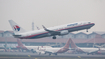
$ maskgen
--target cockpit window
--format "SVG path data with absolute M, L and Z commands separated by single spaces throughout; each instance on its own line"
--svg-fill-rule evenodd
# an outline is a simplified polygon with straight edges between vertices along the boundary
M 87 22 L 90 24 L 92 22 Z

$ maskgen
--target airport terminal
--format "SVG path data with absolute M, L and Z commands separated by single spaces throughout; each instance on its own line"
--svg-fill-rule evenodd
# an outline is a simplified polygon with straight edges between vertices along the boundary
M 12 58 L 19 57 L 17 56 L 21 57 L 21 56 L 26 58 L 29 57 L 35 58 L 35 57 L 39 58 L 48 57 L 52 58 L 51 57 L 55 58 L 53 57 L 58 57 L 62 58 L 60 57 L 69 58 L 70 57 L 74 58 L 72 57 L 79 58 L 83 57 L 87 58 L 89 57 L 98 58 L 96 57 L 100 58 L 104 58 L 105 52 L 105 32 L 93 32 L 89 34 L 83 33 L 84 32 L 73 33 L 73 31 L 76 31 L 86 29 L 87 33 L 88 32 L 88 28 L 89 29 L 96 24 L 89 22 L 81 22 L 70 24 L 68 26 L 68 24 L 60 26 L 58 26 L 51 28 L 45 28 L 47 27 L 43 26 L 42 25 L 43 29 L 38 29 L 35 31 L 33 31 L 27 32 L 23 29 L 17 24 L 14 21 L 10 20 L 9 19 L 10 24 L 12 27 L 13 31 L 4 31 L 0 30 L 0 52 L 3 52 L 0 54 L 2 58 L 4 56 L 8 56 L 10 57 L 15 56 Z M 33 25 L 32 28 L 34 27 Z M 18 53 L 15 53 L 16 52 Z M 93 55 L 95 56 L 92 56 Z
M 0 0 L 0 59 L 105 59 L 105 26 L 104 28 L 105 22 L 105 0 L 42 0 L 44 1 L 38 0 Z M 83 31 L 86 30 L 85 32 Z

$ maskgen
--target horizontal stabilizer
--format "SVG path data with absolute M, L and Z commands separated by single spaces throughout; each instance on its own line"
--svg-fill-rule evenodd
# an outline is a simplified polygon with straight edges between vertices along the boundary
M 36 26 L 39 31 L 40 29 L 40 28 Z

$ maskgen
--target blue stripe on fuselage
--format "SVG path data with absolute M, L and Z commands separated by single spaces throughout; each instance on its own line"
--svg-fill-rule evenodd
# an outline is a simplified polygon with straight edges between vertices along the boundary
M 77 31 L 80 30 L 84 29 L 88 29 L 95 25 L 94 23 L 90 24 L 89 24 L 78 26 L 68 28 L 57 30 L 56 31 L 69 30 L 69 32 Z M 37 38 L 48 37 L 48 33 L 50 32 L 44 32 L 46 33 L 42 33 L 29 36 L 21 38 L 22 39 L 32 39 Z

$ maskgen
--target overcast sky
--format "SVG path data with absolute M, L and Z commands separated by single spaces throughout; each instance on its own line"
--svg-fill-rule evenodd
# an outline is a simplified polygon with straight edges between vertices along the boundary
M 46 25 L 44 26 L 49 27 L 56 26 L 69 23 L 84 21 L 90 21 L 96 24 L 95 25 L 95 26 L 90 29 L 89 32 L 98 31 L 104 31 L 105 33 L 105 0 L 0 0 L 0 30 L 12 30 L 12 28 L 11 28 L 9 23 L 8 20 L 12 20 L 11 19 L 18 23 L 19 25 L 28 31 L 32 30 L 32 21 L 34 21 L 34 25 L 40 27 L 38 28 L 42 28 L 42 25 Z M 83 32 L 85 31 L 80 31 Z

